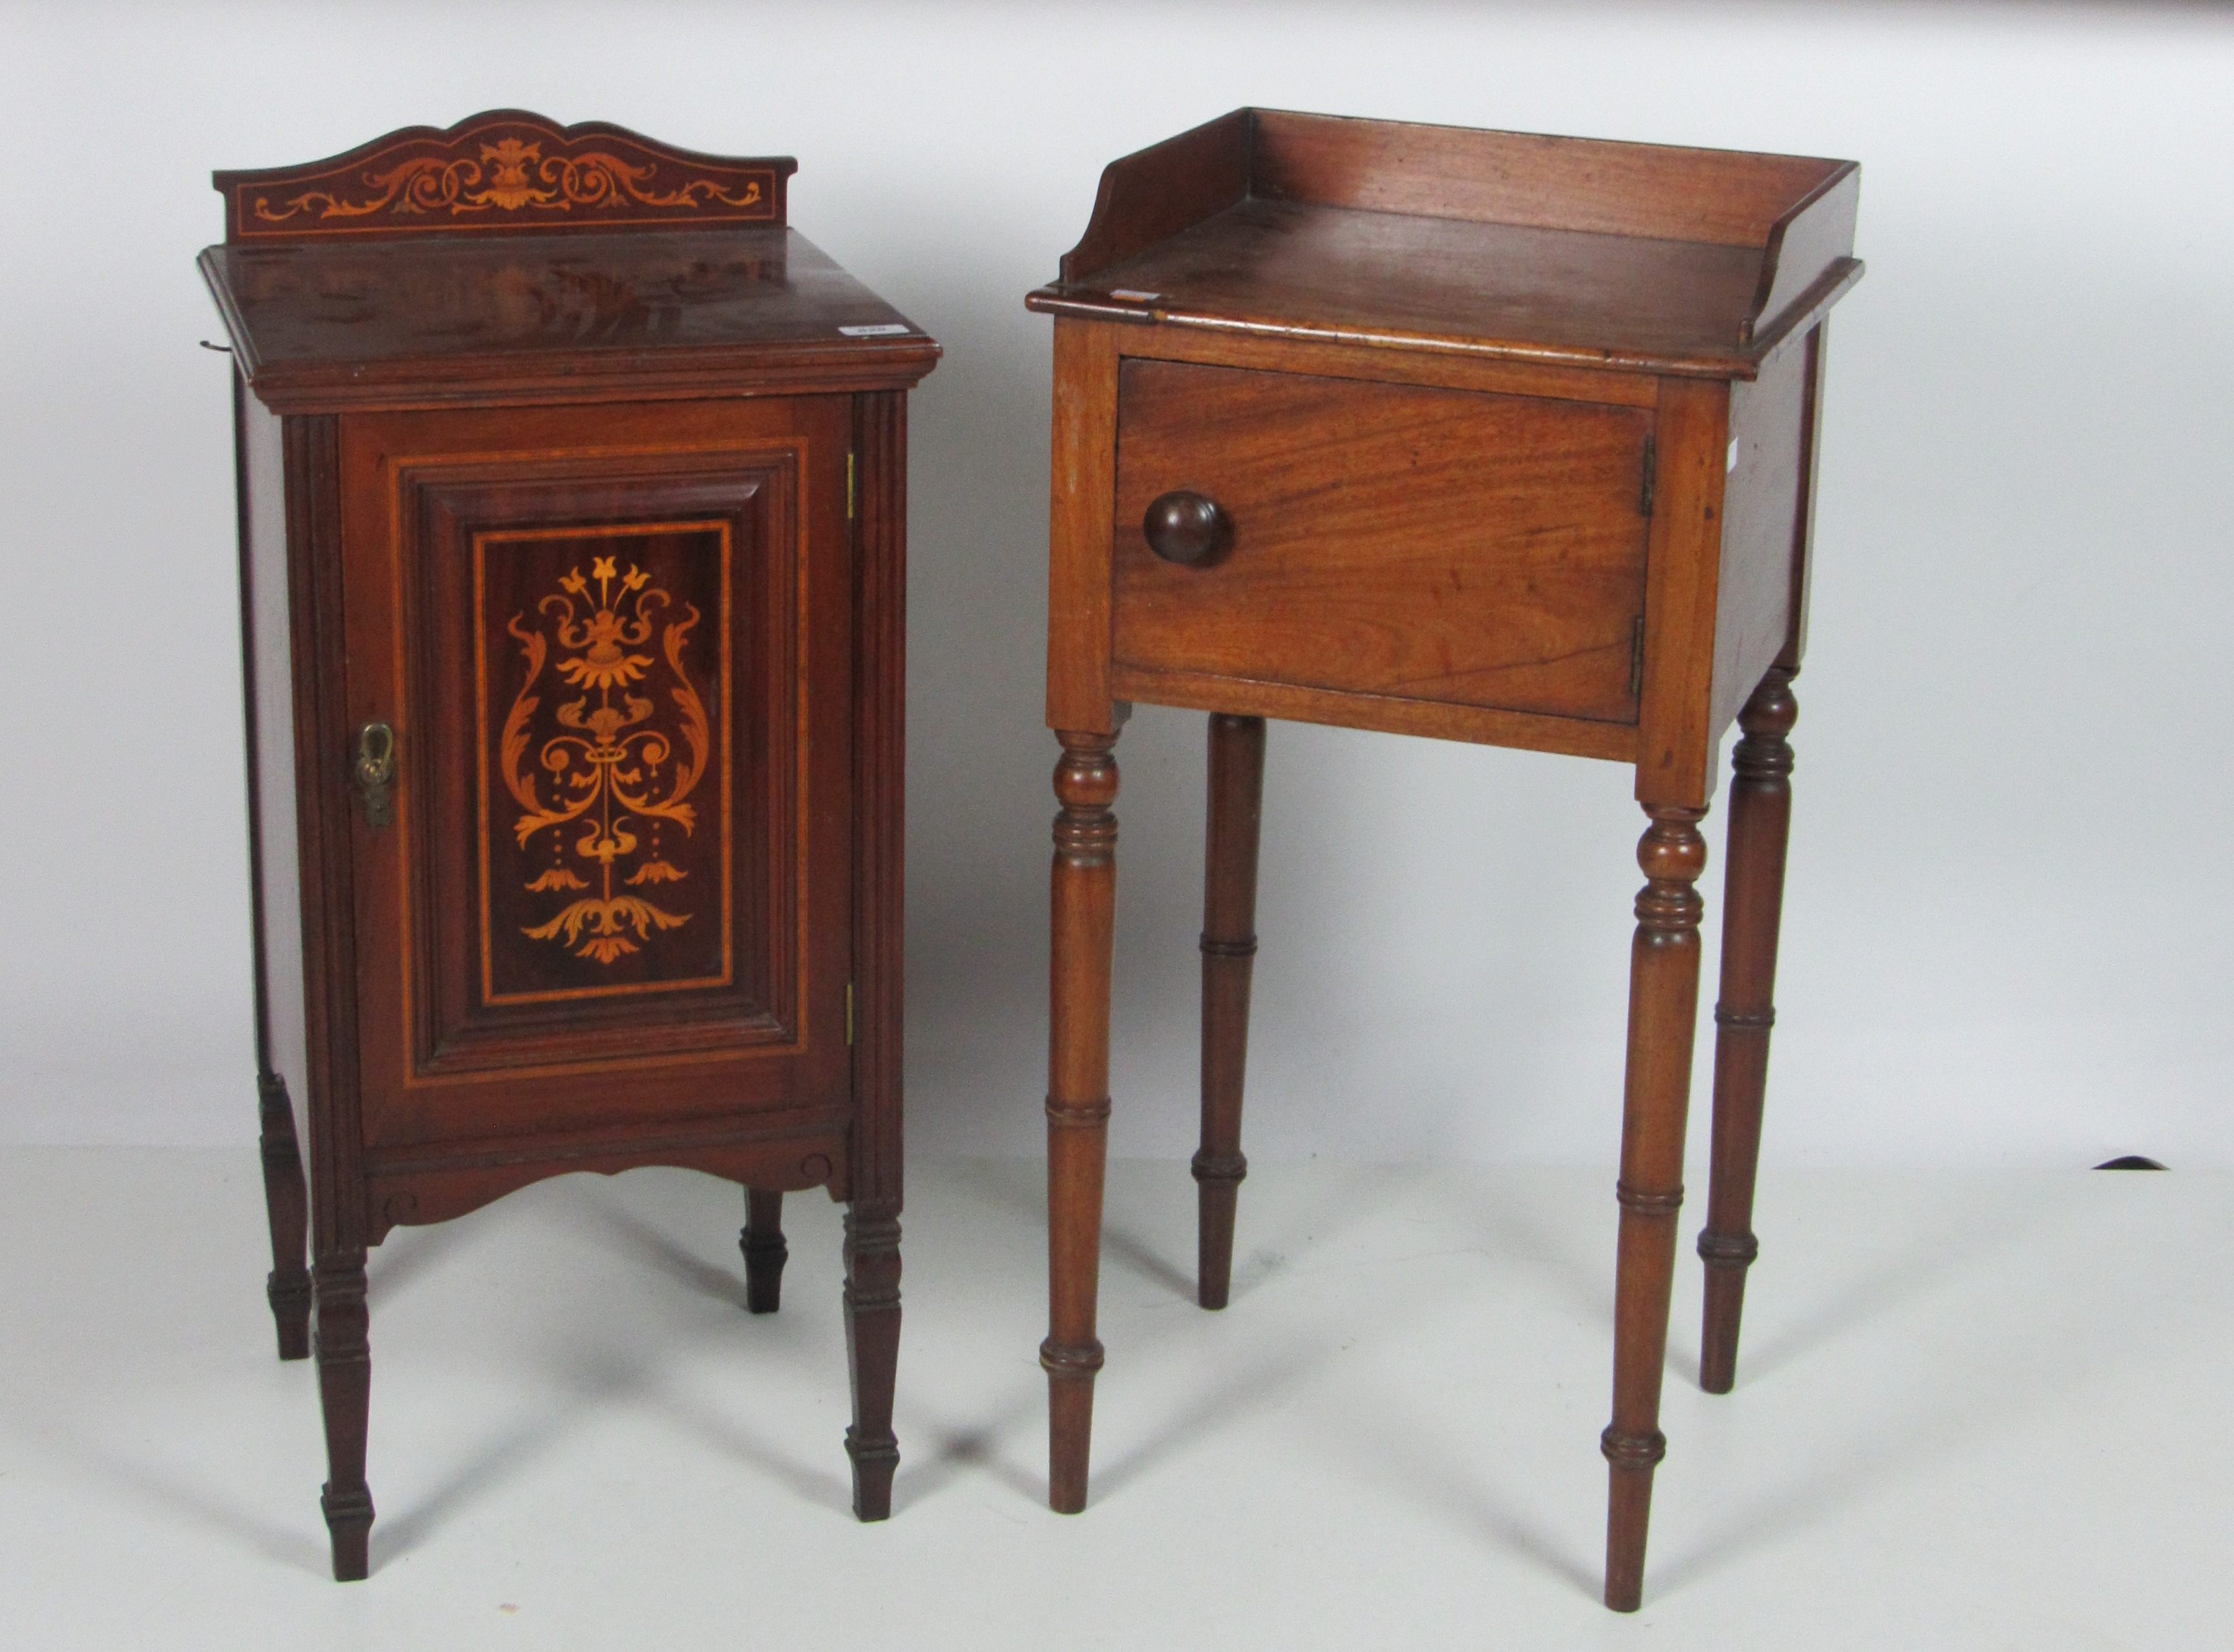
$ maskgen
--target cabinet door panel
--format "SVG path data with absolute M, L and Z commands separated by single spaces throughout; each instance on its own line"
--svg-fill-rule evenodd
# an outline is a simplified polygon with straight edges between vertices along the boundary
M 393 1146 L 842 1105 L 846 1092 L 845 996 L 850 971 L 850 562 L 842 491 L 850 409 L 842 397 L 643 407 L 389 415 L 345 421 L 343 436 L 351 722 L 393 725 L 399 766 L 389 825 L 356 824 L 361 1051 L 366 1141 Z

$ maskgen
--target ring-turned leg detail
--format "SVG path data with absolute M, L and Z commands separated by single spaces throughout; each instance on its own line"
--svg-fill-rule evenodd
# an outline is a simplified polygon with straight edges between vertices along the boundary
M 1050 1386 L 1050 1505 L 1057 1512 L 1077 1513 L 1086 1504 L 1094 1381 L 1104 1361 L 1096 1334 L 1099 1250 L 1109 1110 L 1108 1057 L 1116 821 L 1112 807 L 1120 785 L 1112 734 L 1058 732 L 1064 750 L 1054 774 L 1060 810 L 1055 823 L 1052 876 L 1048 1126 L 1050 1331 L 1040 1351 Z
M 896 1214 L 872 1212 L 858 1202 L 849 1206 L 845 1219 L 845 1268 L 844 1305 L 854 1419 L 846 1434 L 846 1447 L 852 1465 L 855 1515 L 862 1521 L 882 1520 L 890 1515 L 892 1485 L 899 1453 L 892 1425 L 900 1322 L 900 1225 Z
M 747 1307 L 753 1314 L 773 1314 L 780 1309 L 781 1280 L 788 1253 L 781 1223 L 784 1196 L 781 1190 L 747 1189 L 748 1219 L 739 1240 L 747 1277 Z
M 1790 814 L 1790 777 L 1794 756 L 1786 739 L 1798 717 L 1790 670 L 1771 668 L 1739 715 L 1743 735 L 1734 754 L 1712 1120 L 1712 1166 L 1708 1218 L 1697 1244 L 1706 1270 L 1700 1381 L 1707 1393 L 1728 1393 L 1734 1382 L 1747 1270 L 1759 1250 L 1751 1226 L 1771 1034 L 1774 1021 L 1773 990 Z
M 1666 1449 L 1658 1416 L 1675 1253 L 1697 993 L 1702 899 L 1693 886 L 1705 867 L 1706 848 L 1696 826 L 1705 809 L 1654 806 L 1637 856 L 1648 881 L 1636 901 L 1619 1201 L 1613 1412 L 1601 1444 L 1610 1467 L 1605 1603 L 1615 1610 L 1636 1610 L 1639 1603 L 1654 1471 Z
M 1212 714 L 1209 720 L 1209 766 L 1202 964 L 1201 1055 L 1201 1139 L 1191 1168 L 1199 1185 L 1199 1303 L 1204 1309 L 1223 1309 L 1229 1300 L 1238 1190 L 1248 1167 L 1239 1146 L 1256 935 L 1254 931 L 1265 727 L 1264 718 Z
M 329 1478 L 322 1491 L 321 1505 L 330 1531 L 333 1574 L 338 1581 L 363 1580 L 369 1570 L 369 1533 L 375 1512 L 365 1476 L 369 1405 L 369 1356 L 365 1251 L 358 1249 L 320 1255 L 315 1270 L 316 1355 L 329 1460 Z

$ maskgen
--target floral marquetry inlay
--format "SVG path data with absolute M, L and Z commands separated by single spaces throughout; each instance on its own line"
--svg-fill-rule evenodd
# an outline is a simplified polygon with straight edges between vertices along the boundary
M 624 198 L 655 207 L 693 206 L 705 203 L 748 208 L 764 199 L 760 180 L 748 180 L 728 191 L 715 181 L 699 178 L 665 191 L 650 186 L 658 169 L 650 166 L 634 166 L 611 153 L 590 152 L 575 158 L 542 156 L 540 145 L 508 138 L 481 148 L 478 160 L 419 156 L 386 171 L 363 174 L 359 198 L 329 189 L 309 190 L 278 203 L 259 193 L 251 209 L 258 220 L 278 224 L 307 212 L 322 220 L 360 218 L 389 210 L 398 214 L 447 213 L 454 217 L 493 210 L 515 213 L 530 206 L 568 211 L 578 206 L 612 206 Z
M 227 193 L 233 240 L 348 233 L 395 233 L 417 230 L 586 228 L 651 223 L 783 223 L 782 184 L 794 165 L 788 159 L 746 160 L 699 155 L 650 142 L 614 126 L 558 127 L 539 116 L 497 111 L 442 132 L 413 127 L 327 162 L 298 168 L 219 174 L 218 186 Z
M 492 998 L 598 991 L 600 980 L 634 989 L 699 983 L 726 973 L 720 839 L 724 833 L 720 733 L 706 698 L 719 677 L 727 559 L 726 528 L 719 522 L 612 531 L 581 530 L 480 538 L 484 598 L 509 582 L 519 596 L 490 615 L 515 650 L 509 670 L 487 657 L 495 626 L 484 623 L 484 757 L 498 785 L 484 791 L 484 846 L 491 917 L 484 930 Z M 657 550 L 678 581 L 629 554 Z M 700 944 L 663 945 L 663 937 L 685 938 L 693 926 L 713 930 Z M 533 952 L 565 954 L 564 968 L 534 963 Z M 696 600 L 674 588 L 683 579 L 701 586 Z M 491 575 L 492 554 L 510 566 Z

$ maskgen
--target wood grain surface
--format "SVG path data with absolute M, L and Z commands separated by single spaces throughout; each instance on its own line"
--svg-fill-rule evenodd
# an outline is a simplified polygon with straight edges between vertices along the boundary
M 432 239 L 207 248 L 199 263 L 253 392 L 282 412 L 522 402 L 558 402 L 907 388 L 931 369 L 939 353 L 932 341 L 794 231 L 750 227 L 447 242 Z
M 1115 516 L 1115 658 L 1127 666 L 1624 723 L 1636 719 L 1633 646 L 1644 600 L 1644 462 L 1652 415 L 1636 409 L 1133 360 L 1121 369 Z M 1207 566 L 1174 567 L 1149 551 L 1140 524 L 1149 501 L 1175 487 L 1211 497 L 1233 522 L 1231 550 Z
M 1348 342 L 1542 363 L 1745 379 L 1784 336 L 1807 326 L 1861 275 L 1852 252 L 1859 168 L 1845 161 L 1244 109 L 1109 166 L 1085 236 L 1061 262 L 1059 280 L 1027 298 L 1033 308 L 1130 323 L 1238 331 L 1271 338 Z

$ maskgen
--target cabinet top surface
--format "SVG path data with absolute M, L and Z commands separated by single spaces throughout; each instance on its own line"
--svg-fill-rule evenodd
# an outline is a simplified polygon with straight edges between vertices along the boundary
M 732 160 L 673 149 L 606 126 L 558 127 L 536 115 L 498 110 L 445 131 L 414 127 L 309 167 L 217 174 L 227 203 L 228 238 L 199 260 L 251 389 L 282 412 L 492 401 L 830 389 L 905 388 L 931 370 L 940 351 L 930 337 L 785 223 L 789 159 Z
M 1510 134 L 1244 109 L 1114 163 L 1105 171 L 1090 225 L 1055 281 L 1028 297 L 1032 309 L 1099 319 L 1197 327 L 1749 379 L 1763 356 L 1832 304 L 1862 272 L 1852 252 L 1859 171 L 1852 162 Z
M 874 349 L 879 340 L 903 339 L 921 353 L 930 338 L 798 232 L 782 227 L 480 239 L 468 242 L 364 241 L 342 245 L 212 246 L 203 256 L 203 269 L 259 372 L 314 365 L 391 363 L 449 357 L 678 350 L 721 346 L 823 343 Z

